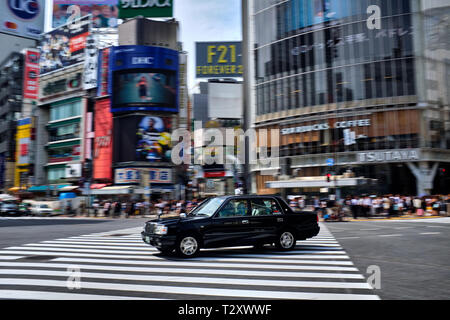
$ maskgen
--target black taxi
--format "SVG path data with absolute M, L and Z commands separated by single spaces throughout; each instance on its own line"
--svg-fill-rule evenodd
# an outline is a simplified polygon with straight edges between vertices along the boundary
M 200 248 L 213 248 L 252 245 L 256 247 L 261 247 L 265 244 L 274 244 L 279 250 L 290 250 L 294 248 L 297 240 L 304 240 L 316 236 L 319 232 L 318 218 L 316 214 L 311 212 L 294 212 L 282 198 L 274 196 L 224 196 L 207 199 L 187 214 L 181 214 L 180 217 L 163 219 L 157 219 L 146 222 L 142 235 L 143 242 L 155 247 L 167 255 L 175 250 L 177 254 L 183 257 L 192 257 L 198 254 Z

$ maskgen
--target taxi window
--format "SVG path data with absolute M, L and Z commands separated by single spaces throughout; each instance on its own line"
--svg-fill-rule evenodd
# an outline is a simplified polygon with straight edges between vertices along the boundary
M 252 216 L 263 216 L 276 215 L 280 215 L 283 213 L 282 212 L 277 202 L 273 199 L 268 199 L 270 198 L 264 199 L 255 199 L 251 200 Z
M 249 212 L 247 200 L 231 200 L 222 208 L 221 208 L 217 216 L 218 217 L 234 217 L 247 216 Z

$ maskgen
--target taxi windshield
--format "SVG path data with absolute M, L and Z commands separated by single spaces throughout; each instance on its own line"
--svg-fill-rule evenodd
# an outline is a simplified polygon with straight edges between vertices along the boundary
M 218 198 L 211 198 L 202 203 L 191 212 L 190 211 L 190 215 L 197 216 L 206 216 L 211 217 L 221 205 L 225 200 L 226 199 Z

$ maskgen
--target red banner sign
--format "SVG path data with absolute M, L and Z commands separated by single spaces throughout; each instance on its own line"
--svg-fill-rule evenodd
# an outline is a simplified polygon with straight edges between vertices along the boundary
M 38 100 L 39 84 L 39 64 L 40 54 L 38 51 L 28 50 L 27 49 L 25 57 L 24 79 L 23 92 L 23 98 L 25 99 Z

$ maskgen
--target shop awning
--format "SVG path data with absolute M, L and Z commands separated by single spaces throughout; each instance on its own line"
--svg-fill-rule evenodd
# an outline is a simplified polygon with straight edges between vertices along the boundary
M 288 180 L 272 181 L 266 182 L 266 187 L 269 188 L 285 189 L 290 188 L 323 188 L 346 187 L 357 186 L 362 185 L 369 184 L 375 179 L 359 178 L 339 178 L 335 181 L 333 178 L 329 183 L 322 177 L 319 178 L 315 177 L 311 177 L 309 178 L 296 179 Z
M 91 190 L 90 193 L 92 195 L 107 195 L 126 194 L 130 194 L 132 189 L 132 186 L 109 186 L 111 187 L 106 187 L 101 189 Z M 83 194 L 86 194 L 86 191 L 84 191 Z
M 152 186 L 151 190 L 149 190 L 142 188 L 135 189 L 133 193 L 136 194 L 143 194 L 143 195 L 151 193 L 172 193 L 175 189 L 176 188 L 172 185 L 168 186 Z
M 101 189 L 109 186 L 111 184 L 93 184 L 89 187 L 94 190 L 97 189 Z
M 68 186 L 61 188 L 57 191 L 66 192 L 75 190 L 79 188 L 79 186 Z
M 66 185 L 50 186 L 47 185 L 43 186 L 33 186 L 28 189 L 29 192 L 45 192 L 49 190 L 59 190 L 66 187 L 70 187 L 70 185 Z
M 27 190 L 27 188 L 25 187 L 20 188 L 18 187 L 11 187 L 13 188 L 9 188 L 8 191 L 13 192 L 17 192 L 23 190 Z

